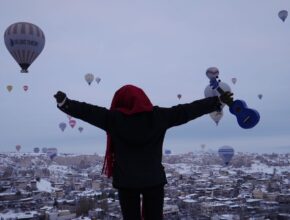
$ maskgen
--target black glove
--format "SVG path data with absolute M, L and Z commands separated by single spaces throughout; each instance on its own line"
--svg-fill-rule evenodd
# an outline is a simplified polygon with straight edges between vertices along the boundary
M 57 103 L 61 103 L 65 100 L 66 96 L 66 94 L 61 91 L 58 91 L 54 96 L 57 102 Z
M 225 92 L 219 97 L 221 102 L 224 103 L 229 106 L 230 105 L 233 103 L 233 93 L 232 93 L 228 91 Z

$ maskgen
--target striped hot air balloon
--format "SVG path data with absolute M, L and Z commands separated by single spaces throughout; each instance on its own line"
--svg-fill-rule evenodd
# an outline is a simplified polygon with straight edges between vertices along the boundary
M 5 44 L 8 50 L 13 57 L 20 66 L 23 73 L 27 73 L 29 67 L 42 51 L 44 47 L 45 43 L 45 37 L 43 31 L 37 26 L 33 24 L 26 22 L 18 22 L 9 26 L 6 30 L 4 34 L 4 38 Z

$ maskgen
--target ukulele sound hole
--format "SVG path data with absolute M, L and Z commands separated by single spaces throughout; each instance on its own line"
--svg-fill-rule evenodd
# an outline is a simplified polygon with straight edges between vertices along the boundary
M 238 113 L 242 110 L 241 109 L 240 107 L 236 107 L 235 111 Z

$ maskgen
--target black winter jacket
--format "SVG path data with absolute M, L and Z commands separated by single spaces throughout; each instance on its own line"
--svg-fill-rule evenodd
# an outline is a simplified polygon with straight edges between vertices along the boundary
M 58 108 L 73 117 L 83 120 L 109 133 L 111 137 L 115 155 L 115 161 L 113 169 L 113 186 L 116 188 L 141 188 L 167 184 L 167 182 L 162 161 L 162 149 L 163 141 L 165 136 L 166 130 L 174 126 L 178 126 L 203 115 L 220 109 L 220 103 L 218 97 L 211 97 L 192 102 L 187 104 L 182 104 L 167 108 L 155 106 L 152 112 L 137 113 L 132 115 L 127 115 L 117 111 L 108 110 L 107 108 L 67 99 L 63 106 Z

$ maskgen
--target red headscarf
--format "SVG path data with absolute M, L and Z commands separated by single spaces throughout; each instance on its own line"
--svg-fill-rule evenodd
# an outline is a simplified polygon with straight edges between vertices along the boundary
M 151 102 L 143 90 L 133 85 L 125 85 L 115 92 L 111 105 L 110 110 L 116 110 L 128 115 L 131 115 L 136 113 L 152 111 L 153 107 L 153 106 Z M 106 174 L 109 178 L 110 177 L 112 176 L 114 160 L 114 153 L 110 134 L 107 133 L 107 144 L 106 153 L 103 166 L 102 173 Z

